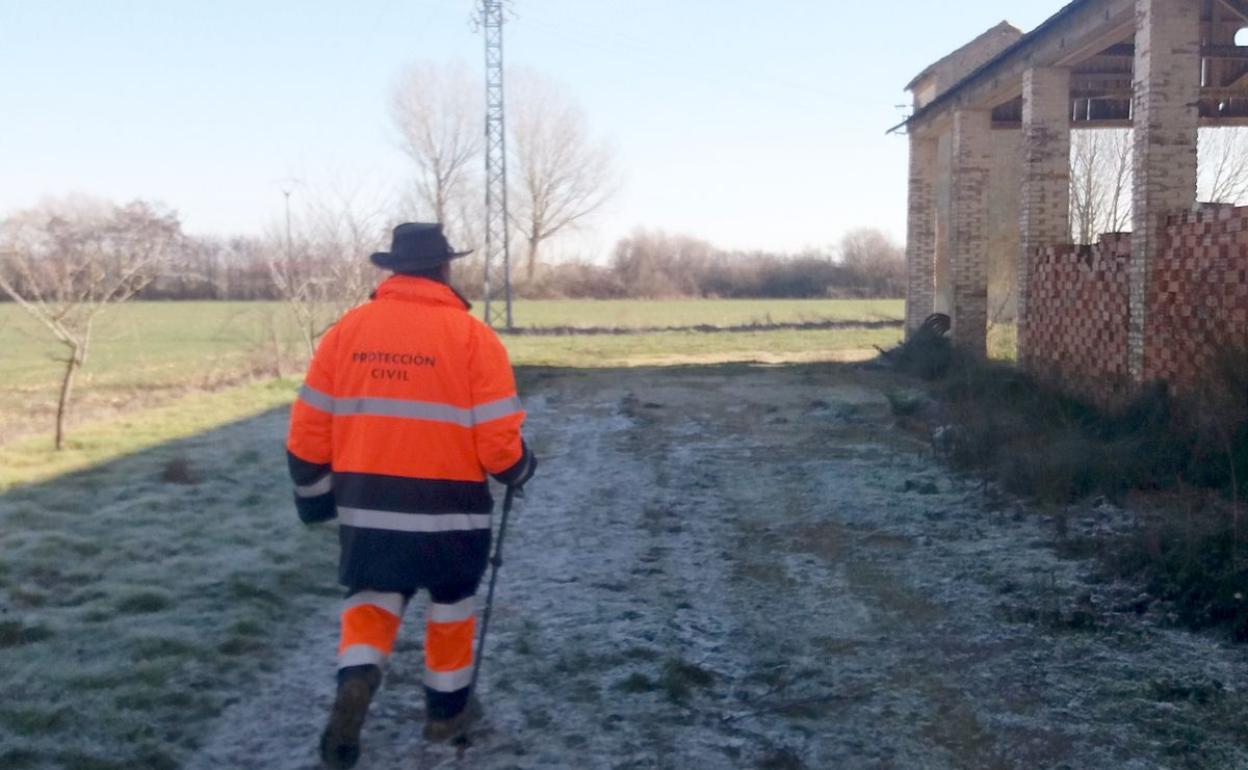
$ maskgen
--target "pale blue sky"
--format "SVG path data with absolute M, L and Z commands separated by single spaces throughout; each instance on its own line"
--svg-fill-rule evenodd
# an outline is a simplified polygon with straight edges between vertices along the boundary
M 469 27 L 473 0 L 199 0 L 0 0 L 0 213 L 74 190 L 121 200 L 139 197 L 161 200 L 179 211 L 190 232 L 257 233 L 282 213 L 279 179 L 294 175 L 322 185 L 331 175 L 393 188 L 409 175 L 409 161 L 397 150 L 387 110 L 389 89 L 405 62 L 461 60 L 479 72 L 482 41 Z M 508 64 L 528 66 L 563 83 L 583 104 L 595 133 L 613 143 L 627 185 L 582 245 L 598 253 L 637 225 L 702 236 L 726 247 L 796 249 L 830 243 L 855 226 L 876 226 L 904 237 L 906 140 L 884 131 L 899 120 L 904 84 L 927 64 L 1005 18 L 1028 31 L 1059 7 L 1061 0 L 864 3 L 836 0 L 516 0 L 506 39 Z

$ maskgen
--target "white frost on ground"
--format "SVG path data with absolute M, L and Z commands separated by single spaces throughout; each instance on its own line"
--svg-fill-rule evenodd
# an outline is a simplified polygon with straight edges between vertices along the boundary
M 529 431 L 543 460 L 540 476 L 512 520 L 481 689 L 488 716 L 465 755 L 421 743 L 420 616 L 413 608 L 364 735 L 363 770 L 398 768 L 1096 768 L 1248 767 L 1243 727 L 1245 656 L 1210 637 L 1160 629 L 1147 620 L 1107 611 L 1088 562 L 1059 559 L 1046 520 L 1018 509 L 991 510 L 978 486 L 951 478 L 914 442 L 891 429 L 884 398 L 845 369 L 739 369 L 613 372 L 546 380 L 530 403 Z M 222 716 L 189 768 L 316 768 L 315 747 L 331 698 L 337 605 L 326 599 L 279 670 L 261 678 Z
M 330 532 L 300 530 L 292 509 L 281 440 L 287 417 L 282 409 L 0 495 L 0 769 L 171 770 L 196 747 L 204 726 L 241 697 L 245 686 L 270 667 L 295 624 L 335 593 Z

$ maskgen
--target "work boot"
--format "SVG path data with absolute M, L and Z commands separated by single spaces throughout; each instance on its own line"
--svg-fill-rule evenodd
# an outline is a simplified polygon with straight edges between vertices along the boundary
M 326 765 L 334 770 L 347 770 L 355 765 L 360 755 L 360 734 L 371 700 L 381 683 L 381 669 L 375 665 L 345 667 L 338 672 L 338 686 L 336 698 L 328 723 L 321 737 L 320 749 L 322 759 Z
M 483 710 L 476 696 L 471 696 L 464 709 L 457 714 L 447 719 L 431 719 L 427 721 L 423 729 L 423 738 L 428 742 L 441 743 L 451 741 L 465 735 L 470 727 L 482 717 Z

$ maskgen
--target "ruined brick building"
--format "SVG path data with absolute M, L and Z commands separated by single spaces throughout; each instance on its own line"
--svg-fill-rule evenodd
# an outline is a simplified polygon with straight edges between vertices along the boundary
M 1014 270 L 1021 365 L 1068 390 L 1109 406 L 1142 384 L 1163 378 L 1178 392 L 1192 392 L 1227 350 L 1248 351 L 1248 209 L 1197 203 L 1197 128 L 1248 125 L 1248 47 L 1235 45 L 1236 36 L 1248 25 L 1248 0 L 1075 0 L 1027 35 L 1003 23 L 924 71 L 906 88 L 914 94 L 914 112 L 904 124 L 910 142 L 907 327 L 912 330 L 936 309 L 953 316 L 953 338 L 961 349 L 981 356 L 985 353 L 991 264 Z M 1108 234 L 1090 248 L 1070 245 L 1070 153 L 1072 129 L 1133 127 L 1132 233 Z M 993 254 L 1017 255 L 1013 260 L 991 260 Z

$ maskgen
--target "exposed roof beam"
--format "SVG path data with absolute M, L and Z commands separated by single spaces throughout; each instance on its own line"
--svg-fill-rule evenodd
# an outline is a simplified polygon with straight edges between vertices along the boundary
M 941 129 L 951 118 L 952 110 L 959 108 L 985 108 L 1008 101 L 1021 93 L 1022 76 L 1027 68 L 1035 66 L 1073 66 L 1133 36 L 1135 0 L 1075 0 L 1026 36 L 915 113 L 907 123 L 910 130 L 924 132 Z
M 1107 48 L 1098 54 L 1098 56 L 1109 58 L 1125 58 L 1134 59 L 1135 53 L 1135 45 L 1131 42 L 1126 43 L 1118 43 Z
M 1248 61 L 1248 47 L 1231 45 L 1208 45 L 1202 46 L 1201 53 L 1202 57 L 1213 59 L 1236 60 Z
M 1133 121 L 1128 119 L 1100 119 L 1096 120 L 1077 120 L 1070 122 L 1071 130 L 1090 130 L 1095 129 L 1118 128 L 1128 129 L 1133 127 Z M 1226 117 L 1201 116 L 1199 120 L 1199 126 L 1211 128 L 1248 126 L 1248 116 Z M 992 126 L 993 130 L 1014 130 L 1021 129 L 1021 121 L 994 121 Z
M 1200 99 L 1218 99 L 1229 98 L 1248 99 L 1248 87 L 1208 87 L 1200 89 Z
M 1133 97 L 1133 88 L 1102 88 L 1100 89 L 1086 89 L 1082 90 L 1072 89 L 1071 95 L 1072 99 L 1085 100 L 1083 99 L 1126 101 L 1131 101 Z M 1235 98 L 1248 99 L 1248 87 L 1231 88 L 1225 87 L 1201 87 L 1199 99 L 1204 100 L 1212 100 L 1228 98 Z
M 1206 45 L 1201 47 L 1201 57 L 1212 59 L 1225 59 L 1248 60 L 1248 47 L 1229 45 Z M 1120 59 L 1134 59 L 1134 45 L 1118 45 L 1098 55 L 1103 58 Z
M 1079 74 L 1071 77 L 1072 90 L 1076 91 L 1089 90 L 1095 90 L 1099 88 L 1131 88 L 1133 83 L 1133 76 L 1129 73 L 1124 74 L 1087 76 Z
M 1072 79 L 1101 78 L 1125 78 L 1129 79 L 1133 78 L 1133 72 L 1128 70 L 1086 70 L 1076 69 L 1072 71 Z
M 1241 17 L 1244 21 L 1248 21 L 1248 3 L 1243 0 L 1220 0 L 1221 4 Z

